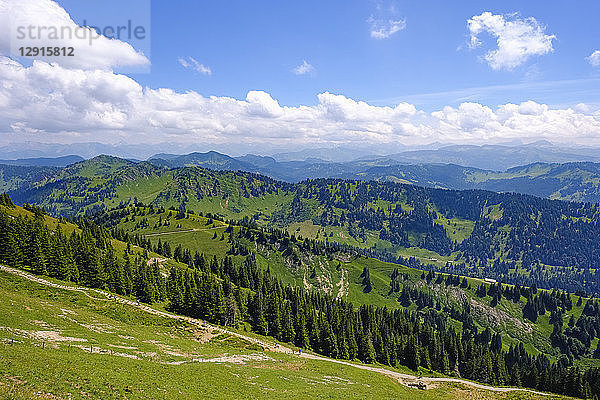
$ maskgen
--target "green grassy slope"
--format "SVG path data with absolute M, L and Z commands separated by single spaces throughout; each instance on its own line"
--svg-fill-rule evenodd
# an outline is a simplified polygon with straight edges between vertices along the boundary
M 1 272 L 0 280 L 0 399 L 67 399 L 100 398 L 104 399 L 191 398 L 356 398 L 407 399 L 514 399 L 563 398 L 558 396 L 540 396 L 523 393 L 494 393 L 457 384 L 443 384 L 426 391 L 408 388 L 383 375 L 329 362 L 297 358 L 291 355 L 269 352 L 243 339 L 148 314 L 135 308 L 104 299 L 93 299 L 82 293 L 50 288 Z

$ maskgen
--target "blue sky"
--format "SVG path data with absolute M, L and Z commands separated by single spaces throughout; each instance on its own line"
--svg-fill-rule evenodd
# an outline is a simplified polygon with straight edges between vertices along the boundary
M 599 1 L 455 1 L 305 1 L 301 2 L 251 1 L 224 1 L 152 1 L 151 6 L 151 73 L 134 75 L 139 82 L 150 87 L 169 87 L 180 91 L 195 90 L 205 95 L 228 96 L 243 99 L 249 90 L 264 90 L 285 105 L 317 104 L 317 94 L 328 91 L 380 105 L 390 105 L 406 100 L 431 111 L 445 105 L 456 105 L 467 99 L 493 105 L 530 100 L 559 105 L 598 101 L 600 73 L 584 59 L 600 46 L 600 26 L 597 22 L 600 6 Z M 479 58 L 495 44 L 495 38 L 482 34 L 483 47 L 471 50 L 466 20 L 485 11 L 500 14 L 518 13 L 522 18 L 533 17 L 546 28 L 545 33 L 555 35 L 552 53 L 532 57 L 512 71 L 495 71 Z M 406 27 L 386 39 L 375 39 L 370 36 L 369 16 L 406 21 Z M 82 0 L 64 0 L 59 2 L 78 21 L 96 12 L 98 6 Z M 211 69 L 211 76 L 184 69 L 177 61 L 179 57 L 191 57 Z M 297 76 L 290 71 L 305 60 L 314 67 L 314 73 Z M 146 12 L 148 2 L 139 2 L 137 10 L 130 6 L 124 11 L 134 19 L 139 12 Z M 108 8 L 108 18 L 114 18 L 115 9 Z
M 430 1 L 412 2 L 383 0 L 282 2 L 278 1 L 233 1 L 65 0 L 3 0 L 7 5 L 0 14 L 0 34 L 0 143 L 31 142 L 71 143 L 82 142 L 176 144 L 180 147 L 202 144 L 203 149 L 228 149 L 235 153 L 284 151 L 299 148 L 331 146 L 366 147 L 384 153 L 435 142 L 477 144 L 545 140 L 564 145 L 600 145 L 600 2 L 596 1 Z M 147 36 L 139 40 L 98 38 L 93 41 L 51 36 L 18 38 L 19 26 L 45 26 L 88 30 L 83 24 L 104 28 L 128 22 L 146 29 Z M 19 46 L 73 46 L 75 57 L 35 56 L 26 58 L 18 53 Z

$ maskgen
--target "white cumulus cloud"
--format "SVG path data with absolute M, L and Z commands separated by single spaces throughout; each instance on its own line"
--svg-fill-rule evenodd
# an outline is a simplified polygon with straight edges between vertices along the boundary
M 272 98 L 271 95 L 263 91 L 249 91 L 246 97 L 247 108 L 250 115 L 269 118 L 272 117 L 277 117 L 282 115 L 284 111 L 277 101 Z
M 264 148 L 336 144 L 357 145 L 380 145 L 392 150 L 395 144 L 419 144 L 437 141 L 460 143 L 486 143 L 517 138 L 525 140 L 545 139 L 556 142 L 587 144 L 600 144 L 600 111 L 582 103 L 570 108 L 555 108 L 531 101 L 494 107 L 472 102 L 427 113 L 408 103 L 402 102 L 393 106 L 377 106 L 339 94 L 325 92 L 318 95 L 316 105 L 284 106 L 265 91 L 249 91 L 244 99 L 214 96 L 206 97 L 195 91 L 177 92 L 167 88 L 155 89 L 144 87 L 130 77 L 107 70 L 87 70 L 68 68 L 38 60 L 29 67 L 7 57 L 0 57 L 0 138 L 15 141 L 46 141 L 69 142 L 74 139 L 112 143 L 117 140 L 132 143 L 161 143 L 166 142 L 219 144 L 240 146 L 259 145 Z
M 180 57 L 178 60 L 179 64 L 186 68 L 191 69 L 195 71 L 204 75 L 212 75 L 212 71 L 210 67 L 206 66 L 199 62 L 191 56 L 184 58 Z
M 135 50 L 129 43 L 99 35 L 91 28 L 78 26 L 64 9 L 53 0 L 0 0 L 0 54 L 14 57 L 19 56 L 18 51 L 19 46 L 54 47 L 74 47 L 73 56 L 38 56 L 34 59 L 55 62 L 66 68 L 111 69 L 122 67 L 140 67 L 149 66 L 150 62 L 144 54 Z
M 496 39 L 497 48 L 486 53 L 484 57 L 493 70 L 512 70 L 526 62 L 532 56 L 547 54 L 553 52 L 553 42 L 556 38 L 555 35 L 545 33 L 546 28 L 533 17 L 521 18 L 517 14 L 507 15 L 496 15 L 489 12 L 484 12 L 480 15 L 474 16 L 467 21 L 470 37 L 470 48 L 480 47 L 483 43 L 481 38 L 482 34 L 487 33 Z

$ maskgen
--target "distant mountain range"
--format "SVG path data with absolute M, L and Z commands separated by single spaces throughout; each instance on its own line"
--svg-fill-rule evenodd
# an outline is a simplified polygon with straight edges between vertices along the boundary
M 523 162 L 539 159 L 551 159 L 568 160 L 578 157 L 583 160 L 598 160 L 594 153 L 580 148 L 580 154 L 555 151 L 543 144 L 534 146 L 449 146 L 434 150 L 409 151 L 383 157 L 368 157 L 346 162 L 330 162 L 319 159 L 311 159 L 291 161 L 279 161 L 275 157 L 252 155 L 233 157 L 214 151 L 203 153 L 197 152 L 183 155 L 160 153 L 150 157 L 147 162 L 158 167 L 172 169 L 195 166 L 218 171 L 244 171 L 263 175 L 286 182 L 295 183 L 308 179 L 333 178 L 398 182 L 427 187 L 464 190 L 469 189 L 481 189 L 499 192 L 516 192 L 554 199 L 588 202 L 600 202 L 600 164 L 591 161 L 577 162 L 534 162 L 518 166 L 504 167 L 512 164 L 519 153 Z M 13 190 L 29 183 L 39 183 L 59 173 L 60 169 L 66 165 L 76 163 L 64 171 L 85 166 L 79 162 L 84 158 L 77 156 L 66 156 L 55 158 L 34 158 L 0 161 L 0 190 Z M 504 168 L 484 168 L 457 164 L 466 161 L 480 165 L 499 165 Z M 135 164 L 139 161 L 121 159 L 120 163 Z
M 262 174 L 276 179 L 294 183 L 308 179 L 323 178 L 341 178 L 345 179 L 387 181 L 412 184 L 420 186 L 450 189 L 482 189 L 500 192 L 515 192 L 556 199 L 590 202 L 600 202 L 600 164 L 591 162 L 545 163 L 538 162 L 499 171 L 451 164 L 433 163 L 409 164 L 398 161 L 396 156 L 359 160 L 343 163 L 338 163 L 319 161 L 294 161 L 280 162 L 271 157 L 248 155 L 241 157 L 232 157 L 216 152 L 183 155 L 159 154 L 150 158 L 149 162 L 155 165 L 170 168 L 176 168 L 196 166 L 216 170 L 237 170 Z
M 589 162 L 600 162 L 600 153 L 597 149 L 577 148 L 559 148 L 547 143 L 543 142 L 535 144 L 518 146 L 489 145 L 477 146 L 461 145 L 443 147 L 433 150 L 424 150 L 408 151 L 390 155 L 389 158 L 402 163 L 434 163 L 455 164 L 470 167 L 499 171 L 514 167 L 535 163 L 559 163 L 588 161 Z
M 173 168 L 185 166 L 200 166 L 220 170 L 226 169 L 259 172 L 277 179 L 294 182 L 310 178 L 326 177 L 355 178 L 357 174 L 365 174 L 370 167 L 387 167 L 405 165 L 447 164 L 491 171 L 500 171 L 529 164 L 544 163 L 549 164 L 583 162 L 600 162 L 600 150 L 592 148 L 564 148 L 555 146 L 548 142 L 537 142 L 526 145 L 485 145 L 481 146 L 465 145 L 442 146 L 437 148 L 413 150 L 382 156 L 370 155 L 367 151 L 359 152 L 343 148 L 306 150 L 277 154 L 271 157 L 250 154 L 242 157 L 232 157 L 213 151 L 202 153 L 196 152 L 184 155 L 168 154 L 157 154 L 149 158 L 153 163 Z
M 11 143 L 0 147 L 0 159 L 9 160 L 32 158 L 49 158 L 69 156 L 75 154 L 87 159 L 103 154 L 129 159 L 145 160 L 150 158 L 173 159 L 180 155 L 211 150 L 236 156 L 242 154 L 258 154 L 235 158 L 240 161 L 255 165 L 260 161 L 256 158 L 268 156 L 260 162 L 307 162 L 312 165 L 322 163 L 330 164 L 335 163 L 346 164 L 353 161 L 370 161 L 386 159 L 405 164 L 427 164 L 434 163 L 451 164 L 497 171 L 502 171 L 509 168 L 535 163 L 600 162 L 600 149 L 589 147 L 577 147 L 557 146 L 545 140 L 527 144 L 516 143 L 481 145 L 452 145 L 436 143 L 420 146 L 407 147 L 400 144 L 393 144 L 386 147 L 333 146 L 307 148 L 284 152 L 278 152 L 261 147 L 246 147 L 242 153 L 236 147 L 203 143 L 190 144 L 176 143 L 142 144 L 128 144 L 76 143 L 68 144 L 27 142 L 23 143 Z M 300 168 L 302 164 L 291 165 Z
M 80 156 L 76 155 L 67 155 L 69 156 L 55 157 L 56 158 L 48 157 L 26 158 L 17 159 L 13 160 L 0 160 L 0 164 L 6 165 L 23 166 L 30 166 L 53 167 L 64 167 L 84 160 L 84 158 Z

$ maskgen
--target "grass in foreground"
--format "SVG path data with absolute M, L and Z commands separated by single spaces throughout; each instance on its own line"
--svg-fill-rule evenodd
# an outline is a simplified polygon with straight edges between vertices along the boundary
M 425 391 L 410 389 L 387 377 L 371 372 L 323 361 L 300 359 L 291 355 L 267 352 L 247 341 L 165 318 L 157 317 L 111 301 L 93 299 L 82 293 L 53 289 L 4 273 L 0 273 L 0 399 L 57 399 L 100 398 L 104 399 L 193 398 L 315 398 L 492 399 L 543 398 L 534 395 L 515 393 L 498 394 L 454 385 L 444 385 Z

